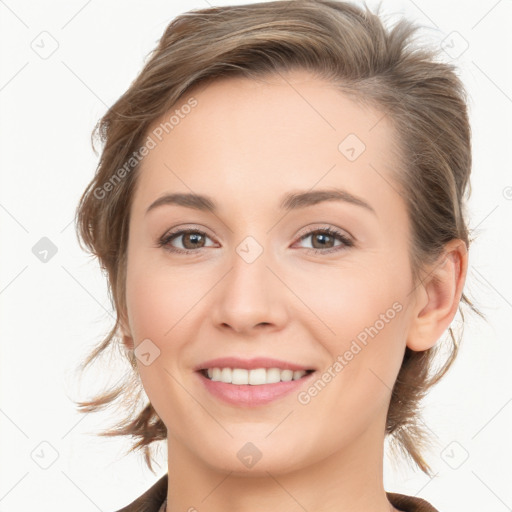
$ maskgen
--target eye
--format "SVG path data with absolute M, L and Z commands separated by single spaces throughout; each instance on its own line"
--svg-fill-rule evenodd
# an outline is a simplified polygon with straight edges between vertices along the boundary
M 205 247 L 206 239 L 209 239 L 208 235 L 203 231 L 196 229 L 183 229 L 166 233 L 158 242 L 158 247 L 163 247 L 170 252 L 185 253 L 198 252 L 197 249 L 201 249 Z M 176 241 L 180 243 L 181 247 L 177 247 L 172 243 Z
M 199 252 L 199 249 L 210 247 L 215 244 L 206 245 L 206 241 L 211 239 L 206 232 L 199 229 L 188 228 L 169 232 L 163 235 L 158 241 L 157 246 L 162 247 L 171 252 L 186 254 L 190 255 L 195 252 Z M 354 242 L 343 233 L 328 226 L 324 228 L 315 228 L 310 230 L 299 238 L 299 243 L 311 237 L 313 248 L 304 247 L 306 250 L 322 254 L 340 251 L 353 246 Z M 341 242 L 335 246 L 336 241 Z M 176 246 L 177 241 L 181 247 Z
M 301 242 L 311 237 L 313 248 L 306 248 L 315 253 L 319 253 L 323 254 L 340 251 L 353 246 L 355 243 L 342 232 L 330 227 L 326 227 L 324 228 L 315 228 L 311 230 L 304 235 L 300 237 L 299 241 Z M 336 241 L 342 242 L 338 245 L 334 245 Z

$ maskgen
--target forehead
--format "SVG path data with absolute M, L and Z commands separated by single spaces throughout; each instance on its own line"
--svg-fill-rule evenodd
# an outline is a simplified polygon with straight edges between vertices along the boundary
M 156 120 L 146 132 L 156 144 L 142 162 L 133 208 L 140 209 L 165 192 L 205 193 L 250 207 L 270 203 L 292 189 L 305 189 L 343 186 L 354 193 L 383 200 L 395 194 L 385 178 L 396 165 L 393 144 L 394 133 L 386 117 L 379 110 L 356 103 L 329 82 L 318 78 L 305 71 L 293 71 L 256 80 L 240 77 L 218 79 L 192 87 L 167 113 Z

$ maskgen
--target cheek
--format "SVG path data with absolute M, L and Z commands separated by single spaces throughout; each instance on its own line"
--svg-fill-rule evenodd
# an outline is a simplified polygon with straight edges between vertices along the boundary
M 322 344 L 329 356 L 329 363 L 333 363 L 341 355 L 343 368 L 336 380 L 340 383 L 357 381 L 358 389 L 370 393 L 381 387 L 383 397 L 392 387 L 400 366 L 405 348 L 405 336 L 407 324 L 406 301 L 410 286 L 408 274 L 402 270 L 407 267 L 407 259 L 400 260 L 400 255 L 385 257 L 384 253 L 375 253 L 348 266 L 340 267 L 319 268 L 315 271 L 301 273 L 300 279 L 296 279 L 294 290 L 309 309 L 303 316 L 314 338 Z
M 401 282 L 398 272 L 382 263 L 382 259 L 377 258 L 374 264 L 366 259 L 355 264 L 339 266 L 322 267 L 303 269 L 293 276 L 287 276 L 287 281 L 293 283 L 293 289 L 296 295 L 309 311 L 304 318 L 315 318 L 331 332 L 327 339 L 332 339 L 335 345 L 355 337 L 367 327 L 376 323 L 379 330 L 384 326 L 383 321 L 394 319 L 400 306 L 392 306 L 397 302 L 402 304 L 406 295 L 407 283 Z
M 321 336 L 320 330 L 316 330 L 316 339 L 323 345 L 328 356 L 325 367 L 319 378 L 328 382 L 324 390 L 311 400 L 318 416 L 325 415 L 325 426 L 335 417 L 334 425 L 351 425 L 347 432 L 347 439 L 365 427 L 386 408 L 403 358 L 407 320 L 405 300 L 407 292 L 397 288 L 395 275 L 391 273 L 352 270 L 352 272 L 340 273 L 338 286 L 331 285 L 329 292 L 315 293 L 314 306 L 323 322 L 335 333 Z M 329 426 L 332 436 L 336 438 L 336 426 Z M 306 416 L 304 421 L 311 421 L 311 429 L 316 421 Z M 336 280 L 333 272 L 331 283 Z
M 149 338 L 157 344 L 159 344 L 159 340 L 172 326 L 172 313 L 175 309 L 176 303 L 172 293 L 164 293 L 165 289 L 159 281 L 151 278 L 151 275 L 141 276 L 133 275 L 127 279 L 127 305 L 130 322 L 136 345 L 145 338 Z
M 205 292 L 201 287 L 201 280 L 194 277 L 194 283 L 186 278 L 186 273 L 179 272 L 169 266 L 164 267 L 160 264 L 153 264 L 140 258 L 134 258 L 128 267 L 126 292 L 128 313 L 136 344 L 145 338 L 149 338 L 159 345 L 172 338 L 178 340 L 175 334 L 187 324 L 187 315 Z
M 152 361 L 147 365 L 139 359 L 138 368 L 141 381 L 145 391 L 158 415 L 167 425 L 171 424 L 169 404 L 173 404 L 172 411 L 186 414 L 185 410 L 180 409 L 180 404 L 187 404 L 187 398 L 178 383 L 183 352 L 190 335 L 194 320 L 190 310 L 197 299 L 198 290 L 186 285 L 177 273 L 151 265 L 141 260 L 139 265 L 133 257 L 128 268 L 126 292 L 128 312 L 135 348 L 145 340 L 149 340 L 158 348 L 159 354 L 152 345 L 147 345 Z

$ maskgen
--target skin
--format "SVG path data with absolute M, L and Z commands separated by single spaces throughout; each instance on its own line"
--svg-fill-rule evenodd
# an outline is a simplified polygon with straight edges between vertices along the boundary
M 131 350 L 148 338 L 161 353 L 148 365 L 137 362 L 145 392 L 168 430 L 168 512 L 198 509 L 202 512 L 274 510 L 286 511 L 387 512 L 394 509 L 387 499 L 383 485 L 383 452 L 385 421 L 391 394 L 406 346 L 424 351 L 436 343 L 455 316 L 466 275 L 468 252 L 460 239 L 448 243 L 445 253 L 418 287 L 412 281 L 409 258 L 409 222 L 404 201 L 392 184 L 391 170 L 397 159 L 390 150 L 394 134 L 383 113 L 358 105 L 329 83 L 299 70 L 260 80 L 228 78 L 197 86 L 172 108 L 179 108 L 193 95 L 199 104 L 143 159 L 130 213 L 127 278 L 127 308 L 122 340 Z M 299 403 L 295 392 L 262 407 L 240 407 L 219 401 L 204 388 L 193 367 L 209 359 L 226 356 L 278 358 L 316 368 L 319 377 L 367 326 L 373 325 L 397 301 L 403 308 L 307 405 Z M 289 212 L 279 210 L 280 198 L 288 192 L 341 188 L 369 202 L 375 214 L 359 206 L 339 201 L 327 201 Z M 205 194 L 219 204 L 216 214 L 176 205 L 160 206 L 145 214 L 150 203 L 170 192 Z M 190 251 L 186 254 L 172 253 L 157 241 L 172 228 L 205 230 L 207 238 L 177 237 L 168 245 Z M 354 240 L 352 248 L 331 237 L 322 246 L 318 234 L 301 239 L 307 228 L 323 229 L 328 225 Z M 353 132 L 367 147 L 355 161 L 350 161 L 337 149 L 341 141 Z M 249 264 L 235 250 L 247 236 L 253 236 L 264 252 Z M 236 453 L 249 441 L 263 454 L 252 468 L 244 467 Z M 325 254 L 332 247 L 343 249 Z M 153 128 L 169 116 L 155 121 Z

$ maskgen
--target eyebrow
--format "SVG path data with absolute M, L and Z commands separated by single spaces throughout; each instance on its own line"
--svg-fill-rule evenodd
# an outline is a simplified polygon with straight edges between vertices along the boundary
M 361 198 L 341 189 L 327 189 L 323 190 L 289 193 L 282 198 L 280 205 L 280 209 L 288 211 L 295 210 L 318 204 L 325 201 L 340 201 L 361 207 L 376 215 L 374 208 Z M 165 205 L 176 205 L 199 210 L 215 213 L 217 210 L 217 206 L 213 199 L 208 196 L 188 193 L 173 193 L 171 194 L 166 194 L 155 200 L 146 210 L 146 214 L 158 207 Z

